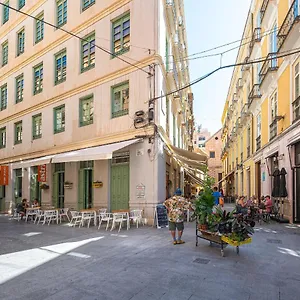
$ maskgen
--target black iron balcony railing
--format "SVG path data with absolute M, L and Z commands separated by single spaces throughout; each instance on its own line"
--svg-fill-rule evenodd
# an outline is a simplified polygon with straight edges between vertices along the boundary
M 258 151 L 261 147 L 261 136 L 258 136 L 256 139 L 256 151 Z
M 252 38 L 249 45 L 249 56 L 250 58 L 253 49 L 256 42 L 260 42 L 261 40 L 261 28 L 255 28 L 253 32 Z
M 261 23 L 263 19 L 269 3 L 269 0 L 263 0 L 263 1 L 260 11 Z
M 294 24 L 300 20 L 299 0 L 294 0 L 292 3 L 290 8 L 287 14 L 285 19 L 282 24 L 281 27 L 278 32 L 277 37 L 277 47 L 278 51 L 280 50 L 286 39 L 292 29 L 294 25 Z
M 270 125 L 270 141 L 274 139 L 277 135 L 277 120 L 275 119 Z
M 247 158 L 249 158 L 251 153 L 250 154 L 251 150 L 251 147 L 249 146 L 247 146 Z
M 294 122 L 300 119 L 300 96 L 292 103 L 293 113 L 293 122 Z
M 248 99 L 249 107 L 250 107 L 254 99 L 258 99 L 261 98 L 262 94 L 261 96 L 260 87 L 259 89 L 260 85 L 258 84 L 254 84 L 250 93 L 249 94 Z
M 276 71 L 278 68 L 278 64 L 277 53 L 269 53 L 260 71 L 259 76 L 259 82 L 261 86 L 268 72 Z

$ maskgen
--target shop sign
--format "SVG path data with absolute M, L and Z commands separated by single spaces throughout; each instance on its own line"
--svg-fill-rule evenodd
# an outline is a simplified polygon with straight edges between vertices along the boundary
M 262 181 L 264 182 L 266 179 L 266 173 L 264 171 L 262 174 Z
M 145 198 L 145 186 L 142 184 L 140 184 L 136 186 L 136 198 Z
M 95 181 L 94 183 L 93 181 L 93 187 L 95 188 L 99 188 L 103 187 L 103 182 L 99 181 Z
M 9 167 L 7 166 L 0 166 L 0 185 L 3 186 L 7 186 L 9 181 Z
M 47 170 L 45 163 L 44 165 L 39 165 L 38 168 L 38 182 L 46 182 L 47 180 L 46 172 Z

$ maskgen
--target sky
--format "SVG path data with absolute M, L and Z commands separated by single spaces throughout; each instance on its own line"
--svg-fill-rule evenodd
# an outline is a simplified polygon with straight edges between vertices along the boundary
M 250 5 L 251 0 L 184 0 L 188 43 L 188 51 L 189 55 L 233 41 L 241 39 Z M 192 90 L 194 94 L 194 113 L 197 125 L 201 124 L 203 128 L 207 128 L 212 134 L 221 128 L 221 118 L 228 91 L 233 69 L 229 68 L 218 72 L 197 84 L 193 85 Z M 190 76 L 190 81 L 194 80 L 208 73 L 216 68 L 220 66 L 220 56 L 193 60 L 189 60 Z M 222 62 L 223 65 L 235 63 L 237 54 L 236 50 L 223 55 Z M 238 46 L 239 43 L 223 48 L 211 52 L 197 55 L 199 56 L 221 52 L 232 47 Z

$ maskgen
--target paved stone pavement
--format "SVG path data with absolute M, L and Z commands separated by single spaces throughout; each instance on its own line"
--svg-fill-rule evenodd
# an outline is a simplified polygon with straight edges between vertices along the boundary
M 4 216 L 0 216 L 0 300 L 38 300 L 42 299 L 51 300 L 94 300 L 145 300 L 149 299 L 176 300 L 252 300 L 256 299 L 265 300 L 295 300 L 300 298 L 300 227 L 275 223 L 258 226 L 252 244 L 242 246 L 238 256 L 232 247 L 225 248 L 225 258 L 220 257 L 220 248 L 210 247 L 208 241 L 200 240 L 197 248 L 195 244 L 195 223 L 187 224 L 184 236 L 186 244 L 173 246 L 167 229 L 157 229 L 150 227 L 132 228 L 128 231 L 114 232 L 106 232 L 103 228 L 99 231 L 95 228 L 75 228 L 59 225 L 44 226 L 10 220 Z

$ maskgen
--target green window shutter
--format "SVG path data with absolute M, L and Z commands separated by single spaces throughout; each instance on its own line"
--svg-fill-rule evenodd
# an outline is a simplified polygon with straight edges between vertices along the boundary
M 15 123 L 15 144 L 19 144 L 22 143 L 22 121 Z
M 83 126 L 85 126 L 93 123 L 93 115 L 94 111 L 93 100 L 93 95 L 90 95 L 90 96 L 80 99 L 79 106 L 80 118 L 80 127 Z
M 128 115 L 129 109 L 129 83 L 127 82 L 120 85 L 112 87 L 112 118 L 119 117 L 124 115 Z
M 83 11 L 87 9 L 94 4 L 95 4 L 95 0 L 82 0 L 82 9 Z
M 65 105 L 62 106 L 54 108 L 54 134 L 57 133 L 64 132 L 65 130 Z
M 43 63 L 33 68 L 34 72 L 34 95 L 35 95 L 42 92 L 43 90 Z
M 114 56 L 125 53 L 126 52 L 130 50 L 130 15 L 128 14 L 118 19 L 118 20 L 112 23 L 112 48 Z
M 0 129 L 0 148 L 5 148 L 6 146 L 6 127 L 4 127 Z
M 79 172 L 79 188 L 78 193 L 79 191 L 78 200 L 78 210 L 80 210 L 84 208 L 84 203 L 85 201 L 84 196 L 85 198 L 84 183 L 84 178 L 85 180 L 84 171 L 85 171 L 84 169 L 80 169 Z
M 25 49 L 25 29 L 22 29 L 19 33 L 18 31 L 17 38 L 18 40 L 17 41 L 18 45 L 16 46 L 18 47 L 17 50 L 17 56 L 22 55 L 20 54 L 24 53 Z
M 22 73 L 20 76 L 16 77 L 16 103 L 22 102 L 23 101 L 24 85 L 24 77 Z
M 65 48 L 64 50 L 60 52 L 55 55 L 55 85 L 56 85 L 65 81 L 66 79 L 67 61 L 67 56 Z
M 10 11 L 9 7 L 6 7 L 9 6 L 9 1 L 6 1 L 4 4 L 8 5 L 7 6 L 3 6 L 3 11 L 2 18 L 3 16 L 2 20 L 2 24 L 5 24 L 9 19 L 9 11 Z
M 36 18 L 35 23 L 35 43 L 37 43 L 44 39 L 44 34 L 44 13 L 40 13 Z
M 6 109 L 7 107 L 7 101 L 8 97 L 7 84 L 6 84 L 0 87 L 0 111 L 2 111 Z
M 3 43 L 2 46 L 2 66 L 4 66 L 8 64 L 8 41 L 7 41 Z
M 18 0 L 18 8 L 19 10 L 23 8 L 25 5 L 25 0 Z
M 81 72 L 83 72 L 95 67 L 95 34 L 93 31 L 93 33 L 83 38 L 83 39 L 81 42 Z
M 43 115 L 39 114 L 32 117 L 32 137 L 33 139 L 37 139 L 42 137 L 42 116 Z
M 57 26 L 60 27 L 67 23 L 67 0 L 61 0 L 57 1 Z
M 55 208 L 59 207 L 58 206 L 58 196 L 59 188 L 58 190 L 59 186 L 58 184 L 59 182 L 59 172 L 58 174 L 57 172 L 53 174 L 52 192 L 52 203 Z

